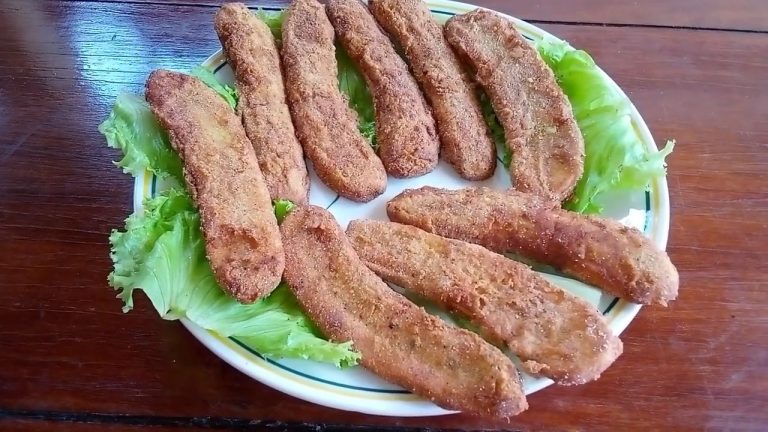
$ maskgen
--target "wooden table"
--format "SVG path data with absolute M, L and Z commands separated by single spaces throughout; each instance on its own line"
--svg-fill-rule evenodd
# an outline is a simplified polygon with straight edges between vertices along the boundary
M 507 424 L 458 415 L 430 418 L 384 418 L 328 409 L 289 397 L 251 380 L 212 355 L 176 322 L 161 321 L 142 294 L 134 311 L 124 316 L 105 278 L 111 267 L 106 236 L 131 212 L 132 181 L 110 163 L 116 156 L 96 130 L 120 90 L 139 92 L 148 73 L 159 66 L 187 70 L 220 47 L 212 29 L 213 4 L 186 0 L 71 1 L 0 1 L 0 260 L 0 430 L 68 431 L 187 430 L 208 427 L 230 430 L 294 428 L 305 431 L 442 429 L 767 430 L 768 421 L 768 274 L 765 270 L 768 214 L 768 4 L 763 0 L 620 0 L 476 1 L 530 21 L 584 49 L 630 94 L 659 142 L 673 136 L 679 143 L 668 165 L 673 218 L 668 249 L 681 274 L 681 296 L 668 308 L 645 308 L 624 334 L 625 354 L 597 382 L 574 388 L 551 387 L 530 397 L 531 409 Z

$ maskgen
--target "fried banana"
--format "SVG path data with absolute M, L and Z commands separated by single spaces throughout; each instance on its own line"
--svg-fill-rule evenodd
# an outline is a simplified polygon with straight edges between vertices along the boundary
M 241 116 L 246 133 L 253 146 L 272 199 L 287 199 L 297 203 L 307 202 L 309 187 L 308 174 L 301 145 L 297 139 L 287 103 L 277 46 L 268 26 L 252 13 L 243 3 L 229 3 L 223 5 L 215 16 L 215 28 L 229 63 L 234 72 L 239 93 L 238 111 Z
M 267 189 L 252 146 L 248 140 L 240 120 L 222 98 L 196 78 L 184 74 L 162 70 L 151 72 L 146 84 L 146 98 L 153 112 L 169 135 L 171 143 L 182 159 L 187 187 L 199 209 L 206 252 L 215 276 L 223 289 L 243 303 L 250 303 L 270 293 L 279 283 L 284 267 L 283 247 Z
M 361 202 L 369 201 L 382 193 L 386 187 L 387 176 L 383 165 L 373 149 L 359 131 L 357 115 L 349 106 L 338 88 L 337 67 L 334 42 L 334 31 L 322 5 L 317 0 L 294 0 L 287 10 L 282 29 L 282 53 L 287 93 L 298 136 L 320 179 L 332 189 L 345 198 Z
M 544 375 L 563 385 L 582 384 L 596 379 L 622 353 L 622 343 L 612 332 L 602 317 L 592 305 L 552 284 L 526 266 L 474 244 L 444 238 L 412 226 L 373 220 L 357 220 L 350 223 L 347 234 L 361 259 L 380 277 L 437 303 L 471 321 L 489 339 L 503 343 L 522 360 L 522 366 L 530 373 Z
M 492 11 L 480 9 L 453 17 L 446 23 L 445 32 L 447 40 L 455 50 L 475 71 L 477 80 L 487 93 L 505 132 L 506 142 L 513 155 L 511 169 L 514 189 L 562 202 L 571 194 L 584 169 L 584 143 L 569 102 L 558 85 L 552 72 L 535 50 L 514 27 L 511 21 Z
M 295 209 L 286 217 L 280 227 L 286 249 L 286 270 L 284 276 L 303 308 L 324 334 L 334 341 L 351 341 L 362 356 L 361 363 L 378 375 L 432 401 L 443 408 L 461 410 L 479 415 L 508 418 L 528 408 L 517 371 L 508 357 L 475 334 L 447 324 L 392 290 L 361 261 L 346 236 L 331 214 L 320 207 L 304 206 Z
M 436 234 L 477 244 L 500 253 L 514 253 L 551 266 L 577 279 L 600 288 L 611 294 L 636 303 L 665 305 L 677 297 L 679 278 L 677 271 L 666 253 L 658 248 L 637 229 L 627 227 L 616 221 L 574 213 L 558 208 L 556 204 L 525 193 L 514 191 L 496 191 L 486 188 L 471 188 L 455 191 L 425 187 L 403 192 L 388 203 L 387 212 L 392 221 L 415 226 Z
M 432 114 L 416 82 L 410 73 L 406 64 L 397 53 L 388 37 L 383 33 L 364 4 L 358 0 L 330 0 L 326 9 L 339 41 L 364 76 L 374 99 L 376 137 L 379 148 L 379 155 L 388 173 L 399 178 L 420 176 L 432 171 L 438 165 L 439 143 Z
M 415 78 L 423 90 L 433 110 L 441 143 L 441 156 L 455 168 L 459 175 L 469 180 L 483 180 L 492 176 L 496 166 L 496 147 L 489 134 L 475 89 L 459 61 L 444 38 L 442 26 L 433 18 L 426 4 L 420 0 L 370 0 L 369 7 L 376 20 L 402 48 Z

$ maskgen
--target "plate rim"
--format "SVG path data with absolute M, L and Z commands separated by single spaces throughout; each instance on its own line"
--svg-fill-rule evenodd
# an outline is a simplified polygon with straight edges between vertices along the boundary
M 233 340 L 203 329 L 185 319 L 181 319 L 182 324 L 200 342 L 217 356 L 246 375 L 266 385 L 291 396 L 320 405 L 332 408 L 375 415 L 404 417 L 445 415 L 456 412 L 443 409 L 430 402 L 410 393 L 375 393 L 377 397 L 371 397 L 362 391 L 352 390 L 347 391 L 304 378 L 298 379 L 268 360 L 251 352 Z M 666 175 L 651 181 L 651 231 L 645 234 L 662 250 L 666 249 L 669 234 L 670 214 L 670 201 Z M 609 85 L 629 102 L 631 120 L 640 138 L 650 151 L 659 151 L 645 121 L 631 100 L 612 78 L 598 66 L 599 71 L 607 81 Z M 640 305 L 620 299 L 615 306 L 605 317 L 611 329 L 618 335 L 625 330 L 641 309 Z M 491 10 L 470 4 L 448 0 L 426 0 L 431 12 L 449 15 L 467 12 L 479 8 Z M 153 176 L 146 172 L 135 178 L 133 202 L 134 210 L 142 209 L 142 201 L 153 188 Z M 536 40 L 544 38 L 561 39 L 534 25 L 509 15 L 495 11 L 511 21 L 526 35 Z M 201 64 L 213 70 L 227 62 L 220 48 Z M 531 394 L 554 384 L 550 379 L 538 379 L 526 394 Z M 263 7 L 267 10 L 279 10 L 283 8 Z

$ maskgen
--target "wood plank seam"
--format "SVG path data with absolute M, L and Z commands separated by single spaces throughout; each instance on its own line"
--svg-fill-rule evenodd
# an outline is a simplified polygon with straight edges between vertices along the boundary
M 243 430 L 288 430 L 298 432 L 433 432 L 458 432 L 458 429 L 443 429 L 424 427 L 411 427 L 368 425 L 350 425 L 319 423 L 307 423 L 285 422 L 273 420 L 252 420 L 241 418 L 200 416 L 201 417 L 177 417 L 104 413 L 74 412 L 39 410 L 10 410 L 0 409 L 0 423 L 5 420 L 33 420 L 51 422 L 101 424 L 107 425 L 111 424 L 133 426 L 149 426 L 153 427 L 168 426 L 184 428 Z
M 554 20 L 528 19 L 524 17 L 517 17 L 524 21 L 534 24 L 544 24 L 578 26 L 605 27 L 628 28 L 640 28 L 661 29 L 707 31 L 726 32 L 761 34 L 768 34 L 768 30 L 729 28 L 710 27 L 700 26 L 688 26 L 653 24 L 634 24 L 628 23 L 572 21 Z M 186 7 L 209 8 L 217 8 L 221 5 L 217 3 L 196 3 L 149 1 L 119 0 L 107 2 L 100 0 L 58 0 L 64 3 L 88 3 L 111 4 L 119 5 L 123 4 L 136 5 L 147 5 L 167 7 Z M 279 9 L 274 6 L 265 6 L 265 9 Z

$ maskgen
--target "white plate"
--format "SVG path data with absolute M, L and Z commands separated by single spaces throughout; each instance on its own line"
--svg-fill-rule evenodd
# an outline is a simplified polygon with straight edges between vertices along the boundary
M 451 413 L 377 377 L 361 367 L 340 370 L 328 365 L 304 360 L 266 360 L 253 350 L 233 339 L 225 338 L 204 330 L 183 319 L 184 324 L 194 336 L 218 356 L 247 375 L 271 387 L 298 398 L 329 407 L 377 415 L 398 416 L 430 416 Z M 450 188 L 460 188 L 470 185 L 483 185 L 498 188 L 507 188 L 510 184 L 508 172 L 499 164 L 494 177 L 484 182 L 468 182 L 462 179 L 443 161 L 434 172 L 416 179 L 389 179 L 386 193 L 369 203 L 358 204 L 339 197 L 320 182 L 310 167 L 311 182 L 310 203 L 328 208 L 344 228 L 352 219 L 369 218 L 386 220 L 385 203 L 404 189 L 428 185 Z M 660 248 L 666 247 L 669 223 L 669 199 L 666 178 L 660 178 L 651 185 L 650 191 L 613 196 L 604 215 L 640 229 Z M 562 287 L 588 300 L 602 311 L 614 332 L 620 334 L 640 310 L 640 306 L 605 294 L 596 289 L 574 281 L 554 275 L 545 275 Z M 454 15 L 471 11 L 476 6 L 448 1 L 428 0 L 427 2 L 435 17 L 443 22 Z M 140 208 L 142 200 L 164 187 L 149 172 L 135 179 L 134 208 Z M 204 65 L 215 71 L 221 81 L 231 83 L 234 79 L 221 50 L 206 60 Z M 639 137 L 651 151 L 658 151 L 649 130 L 637 110 L 632 107 L 632 119 Z M 552 35 L 532 25 L 508 16 L 525 36 L 535 41 Z M 552 380 L 524 375 L 524 388 L 528 395 L 552 384 Z M 619 92 L 624 93 L 611 81 Z

